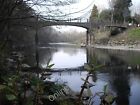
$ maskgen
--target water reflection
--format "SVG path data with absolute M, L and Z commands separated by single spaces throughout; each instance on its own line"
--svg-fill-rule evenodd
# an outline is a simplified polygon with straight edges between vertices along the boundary
M 130 91 L 130 84 L 129 80 L 130 80 L 129 76 L 129 72 L 128 74 L 126 69 L 126 73 L 125 70 L 119 69 L 117 70 L 112 71 L 114 72 L 110 72 L 110 84 L 114 92 L 115 91 L 117 95 L 117 97 L 116 104 L 119 105 L 129 105 L 129 101 Z
M 140 105 L 140 99 L 139 101 L 140 93 L 140 67 L 139 69 L 140 63 L 140 52 L 130 51 L 109 50 L 99 49 L 90 48 L 86 49 L 76 47 L 72 45 L 66 46 L 68 45 L 62 46 L 64 45 L 51 45 L 48 47 L 42 47 L 39 49 L 40 65 L 43 67 L 45 67 L 50 58 L 51 62 L 55 64 L 54 68 L 62 69 L 63 68 L 72 68 L 82 66 L 84 66 L 84 63 L 93 63 L 94 59 L 98 65 L 105 65 L 105 67 L 98 70 L 98 71 L 94 72 L 94 76 L 93 76 L 89 78 L 89 82 L 95 84 L 95 86 L 91 88 L 92 91 L 95 95 L 95 92 L 99 92 L 103 91 L 103 89 L 104 85 L 108 84 L 109 88 L 109 90 L 114 92 L 117 96 L 117 100 L 115 104 L 116 105 Z M 81 86 L 83 82 L 81 78 L 85 79 L 88 73 L 87 71 L 71 71 L 68 69 L 69 71 L 65 72 L 61 72 L 55 73 L 51 76 L 52 80 L 58 81 L 61 82 L 65 82 L 70 88 L 76 92 L 80 92 Z M 94 105 L 99 105 L 100 101 L 99 97 L 95 97 L 95 101 Z
M 103 92 L 103 89 L 104 85 L 108 84 L 109 90 L 115 93 L 117 97 L 116 103 L 113 104 L 116 105 L 139 105 L 140 103 L 139 99 L 138 99 L 140 96 L 140 90 L 139 92 L 140 84 L 140 73 L 136 76 L 134 73 L 125 71 L 124 69 L 123 73 L 121 69 L 119 70 L 118 68 L 118 70 L 102 71 L 95 72 L 95 75 L 94 75 L 89 78 L 89 82 L 93 84 L 95 84 L 95 86 L 91 88 L 93 94 L 97 93 L 98 92 Z M 86 71 L 67 71 L 69 72 L 54 73 L 52 76 L 52 80 L 62 82 L 69 86 L 75 93 L 79 93 L 81 89 L 83 82 L 81 79 L 82 78 L 86 79 L 88 72 Z M 94 99 L 94 105 L 99 105 L 100 103 L 100 98 L 96 96 Z
M 46 66 L 46 65 L 49 60 L 50 59 L 51 59 L 51 63 L 52 63 L 56 64 L 52 67 L 55 68 L 72 68 L 76 67 L 83 66 L 84 63 L 86 63 L 86 56 L 85 49 L 83 49 L 76 47 L 66 47 L 62 46 L 64 47 L 60 46 L 61 47 L 55 46 L 50 47 L 52 48 L 47 47 L 49 48 L 43 48 L 41 49 L 40 47 L 40 64 L 44 69 Z
M 88 48 L 87 49 L 76 47 L 75 45 L 71 45 L 65 44 L 66 45 L 60 44 L 50 44 L 48 47 L 48 45 L 44 47 L 40 47 L 39 50 L 39 56 L 40 66 L 43 67 L 45 67 L 50 58 L 52 63 L 55 63 L 55 68 L 70 68 L 74 67 L 83 66 L 84 64 L 84 63 L 88 62 L 88 63 L 92 62 L 92 59 L 96 59 L 98 64 L 102 64 L 108 66 L 131 66 L 139 68 L 140 66 L 140 52 L 130 51 L 111 50 L 100 49 Z M 30 48 L 26 49 L 25 50 L 26 61 L 29 65 L 34 66 L 36 61 L 35 60 L 35 56 L 34 49 L 28 49 Z
M 97 60 L 98 64 L 102 64 L 106 66 L 106 69 L 101 70 L 98 72 L 100 75 L 101 71 L 103 73 L 109 73 L 109 79 L 107 80 L 109 85 L 110 85 L 111 90 L 115 92 L 117 96 L 116 105 L 139 105 L 140 101 L 135 99 L 134 100 L 134 96 L 140 96 L 140 94 L 138 94 L 135 92 L 137 89 L 138 93 L 139 93 L 138 87 L 140 86 L 138 82 L 135 83 L 135 85 L 133 81 L 132 83 L 132 77 L 134 80 L 135 74 L 134 76 L 134 72 L 140 73 L 136 70 L 139 70 L 139 66 L 140 64 L 139 60 L 140 52 L 128 51 L 109 50 L 89 49 L 88 49 L 90 53 L 87 54 L 89 54 L 88 57 L 89 63 L 93 61 L 92 60 L 93 58 Z M 131 69 L 133 70 L 128 70 Z M 133 77 L 132 75 L 133 73 Z M 133 100 L 132 98 L 133 96 Z M 140 74 L 139 75 L 140 77 Z
M 87 52 L 88 56 L 87 56 L 89 61 L 87 62 L 90 62 L 91 58 L 93 58 L 97 60 L 99 64 L 103 64 L 107 66 L 107 65 L 110 66 L 129 66 L 138 67 L 140 64 L 140 58 L 139 60 L 140 56 L 140 52 L 132 51 L 127 51 L 113 50 L 97 49 L 86 49 L 88 50 Z
M 130 89 L 131 87 L 130 95 L 131 93 L 129 100 L 130 98 L 130 105 L 140 105 L 139 96 L 140 98 L 140 89 L 139 91 L 140 87 L 140 73 L 138 74 L 131 74 L 130 77 L 131 78 L 130 81 L 131 86 Z

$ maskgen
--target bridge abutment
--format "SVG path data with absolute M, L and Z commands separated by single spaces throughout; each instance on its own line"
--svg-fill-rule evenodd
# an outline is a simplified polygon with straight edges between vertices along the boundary
M 94 35 L 93 32 L 90 31 L 90 29 L 87 29 L 86 36 L 86 45 L 89 45 L 93 44 L 94 39 Z

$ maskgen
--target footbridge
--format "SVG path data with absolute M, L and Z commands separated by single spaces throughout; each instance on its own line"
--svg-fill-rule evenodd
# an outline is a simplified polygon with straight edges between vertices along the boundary
M 28 23 L 24 23 L 20 24 L 21 23 L 13 24 L 15 25 L 26 26 L 36 30 L 38 30 L 45 27 L 52 26 L 63 26 L 61 25 L 66 26 L 74 26 L 81 27 L 87 29 L 86 36 L 86 44 L 88 44 L 89 38 L 89 31 L 91 27 L 91 23 L 90 23 L 89 19 L 84 20 L 80 18 L 78 19 L 70 19 L 64 20 L 52 19 L 48 19 L 33 17 L 33 21 L 29 21 Z M 95 24 L 94 26 L 96 26 Z
M 86 34 L 86 43 L 88 46 L 89 38 L 89 31 L 91 27 L 91 24 L 89 20 L 88 19 L 84 20 L 80 19 L 73 19 L 63 20 L 49 19 L 44 19 L 46 20 L 41 20 L 34 22 L 30 22 L 26 23 L 28 24 L 24 23 L 25 26 L 30 26 L 31 28 L 39 30 L 39 29 L 50 26 L 63 26 L 61 25 L 66 26 L 74 26 L 81 27 L 87 29 Z M 95 23 L 94 26 L 96 27 Z
M 39 28 L 50 26 L 56 26 L 60 25 L 69 26 L 74 26 L 81 27 L 87 29 L 86 34 L 86 45 L 88 45 L 89 39 L 89 32 L 91 25 L 91 24 L 88 19 L 85 21 L 81 21 L 81 19 L 75 20 L 70 19 L 68 20 L 52 20 L 48 21 L 48 20 L 44 22 L 41 22 L 39 26 L 41 27 Z
M 120 24 L 117 24 L 113 25 L 105 25 L 105 27 L 114 28 L 112 27 L 116 28 L 127 29 L 129 27 L 126 25 Z
M 86 36 L 86 45 L 88 45 L 88 41 L 89 43 L 91 39 L 91 35 L 89 35 L 89 33 L 92 27 L 93 28 L 97 28 L 101 25 L 103 24 L 99 22 L 98 21 L 94 22 L 89 21 L 89 19 L 83 20 L 81 19 L 83 18 L 73 19 L 64 20 L 50 19 L 38 18 L 40 17 L 36 18 L 33 18 L 37 20 L 38 21 L 32 21 L 31 23 L 31 21 L 27 23 L 24 23 L 25 26 L 29 26 L 33 28 L 38 30 L 38 29 L 49 26 L 56 26 L 60 25 L 63 26 L 61 25 L 68 26 L 74 26 L 81 27 L 87 29 Z M 127 28 L 126 26 L 116 25 L 107 25 L 104 27 L 114 27 L 123 28 L 123 29 Z M 19 26 L 19 23 L 18 24 Z
M 88 19 L 87 19 L 85 23 L 85 21 L 83 22 L 80 20 L 73 21 L 69 20 L 61 20 L 49 21 L 41 22 L 40 25 L 41 23 L 40 27 L 53 26 L 59 25 L 72 26 L 76 26 L 80 27 L 85 28 L 88 30 L 90 27 L 90 23 Z

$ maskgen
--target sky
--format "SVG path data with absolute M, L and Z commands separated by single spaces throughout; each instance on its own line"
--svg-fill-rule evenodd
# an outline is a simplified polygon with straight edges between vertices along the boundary
M 50 8 L 49 6 L 49 9 L 51 9 L 51 12 L 47 11 L 46 6 L 40 7 L 42 8 L 38 7 L 39 9 L 39 11 L 46 11 L 41 14 L 51 17 L 52 14 L 53 18 L 56 14 L 57 19 L 60 19 L 64 17 L 63 15 L 71 13 L 76 12 L 76 13 L 69 15 L 68 15 L 64 18 L 75 18 L 82 17 L 83 20 L 89 18 L 89 16 L 93 7 L 94 4 L 97 5 L 97 6 L 99 10 L 100 11 L 104 9 L 109 8 L 109 1 L 111 0 L 77 0 L 77 3 L 75 3 L 70 5 L 64 6 L 54 7 Z M 132 2 L 133 6 L 131 7 L 132 13 L 137 12 L 139 12 L 140 10 L 140 0 L 132 0 Z M 59 11 L 59 10 L 63 12 L 61 14 Z M 36 7 L 33 9 L 37 9 Z M 60 17 L 57 16 L 61 15 L 60 16 Z M 81 12 L 78 12 L 79 11 Z
M 103 10 L 104 9 L 110 8 L 109 7 L 109 0 L 78 0 L 78 3 L 67 6 L 64 6 L 60 7 L 60 11 L 61 9 L 64 13 L 65 14 L 71 13 L 79 11 L 81 12 L 70 15 L 69 15 L 65 18 L 82 18 L 83 21 L 86 21 L 88 19 L 94 4 L 97 5 L 97 6 L 99 10 L 99 12 Z M 139 12 L 140 10 L 140 0 L 132 0 L 133 5 L 130 9 L 132 10 L 132 14 L 136 13 L 134 12 Z M 84 10 L 82 11 L 80 10 Z
M 73 6 L 76 8 L 72 9 L 71 8 L 71 12 L 76 10 L 80 10 L 84 8 L 89 5 L 91 6 L 87 9 L 92 9 L 92 8 L 94 4 L 97 5 L 97 6 L 100 11 L 104 9 L 109 8 L 109 4 L 108 6 L 109 0 L 79 0 L 79 3 L 73 5 L 72 8 Z M 132 0 L 132 2 L 133 6 L 131 7 L 132 13 L 137 12 L 139 12 L 140 10 L 140 0 Z M 92 5 L 89 4 L 92 3 Z
M 63 14 L 61 14 L 58 12 L 58 15 L 57 14 L 57 13 L 55 13 L 53 14 L 56 14 L 57 17 L 59 15 L 62 15 L 70 13 L 77 12 L 76 14 L 69 15 L 63 18 L 65 18 L 65 19 L 82 17 L 82 20 L 85 21 L 88 19 L 94 4 L 97 5 L 97 6 L 99 10 L 100 11 L 104 9 L 110 8 L 109 7 L 109 3 L 108 5 L 109 1 L 108 3 L 109 0 L 77 0 L 78 2 L 74 4 L 66 6 L 58 7 L 60 8 L 53 7 L 52 10 L 53 8 L 55 12 L 56 12 L 57 9 L 61 9 L 59 10 L 63 11 Z M 140 0 L 132 0 L 132 2 L 133 6 L 131 8 L 132 12 L 132 16 L 135 12 L 139 12 L 140 14 Z M 39 9 L 45 11 L 45 8 L 46 7 L 43 7 Z M 46 12 L 44 14 L 44 15 L 48 15 L 50 13 Z M 76 28 L 68 27 L 70 30 L 73 29 L 74 29 Z M 76 11 L 82 11 L 80 12 L 79 12 Z M 67 28 L 64 29 L 67 30 Z M 59 30 L 61 29 L 60 27 Z
M 83 15 L 83 14 L 87 15 L 85 13 L 90 10 L 91 10 L 94 4 L 97 5 L 98 8 L 101 12 L 101 10 L 109 8 L 109 3 L 108 5 L 109 1 L 108 3 L 109 0 L 78 0 L 80 1 L 76 4 L 75 4 L 65 7 L 65 10 L 68 10 L 65 12 L 70 12 L 70 13 L 84 9 L 87 7 L 88 7 L 85 11 L 71 15 L 70 18 L 74 17 L 78 17 Z M 139 10 L 140 12 L 140 0 L 132 0 L 132 2 L 133 6 L 131 8 L 132 12 L 132 16 L 135 12 L 139 12 L 140 14 Z M 72 30 L 73 29 L 74 31 L 75 27 L 67 27 L 69 28 L 65 28 L 65 30 L 70 30 L 68 29 Z M 88 15 L 83 17 L 85 17 L 85 19 L 89 17 Z M 77 30 L 82 30 L 84 29 L 77 28 Z M 63 31 L 63 28 L 62 29 Z
M 96 3 L 97 7 L 98 5 L 100 9 L 108 8 L 108 1 L 110 0 L 79 0 L 79 4 L 82 5 L 87 5 L 91 2 L 93 1 L 95 5 Z M 137 6 L 137 8 L 140 4 L 140 0 L 132 0 L 133 6 Z

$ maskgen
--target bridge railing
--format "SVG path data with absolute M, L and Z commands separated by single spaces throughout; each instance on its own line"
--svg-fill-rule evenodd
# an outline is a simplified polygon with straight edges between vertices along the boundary
M 70 18 L 65 22 L 79 22 L 79 23 L 83 22 L 87 22 L 88 24 L 89 20 L 90 19 L 74 19 Z
M 90 19 L 82 19 L 80 18 L 76 19 L 70 18 L 63 20 L 61 20 L 49 18 L 45 20 L 47 20 L 53 22 L 79 22 L 77 23 L 87 22 L 88 24 L 89 20 Z

